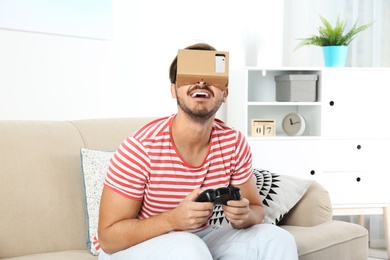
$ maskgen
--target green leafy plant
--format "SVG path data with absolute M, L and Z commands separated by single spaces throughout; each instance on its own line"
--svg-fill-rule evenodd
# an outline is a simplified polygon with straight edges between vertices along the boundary
M 357 19 L 356 21 L 351 29 L 346 33 L 344 33 L 347 24 L 347 20 L 343 21 L 340 20 L 340 16 L 338 16 L 335 27 L 331 27 L 333 26 L 323 16 L 319 15 L 323 25 L 318 28 L 319 35 L 310 36 L 312 37 L 297 39 L 302 41 L 295 47 L 295 50 L 303 46 L 311 45 L 322 46 L 348 46 L 352 40 L 356 37 L 358 33 L 370 27 L 373 23 L 373 22 L 357 27 Z

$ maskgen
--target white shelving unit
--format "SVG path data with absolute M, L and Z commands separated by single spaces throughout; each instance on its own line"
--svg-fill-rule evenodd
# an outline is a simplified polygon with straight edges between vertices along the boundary
M 229 87 L 229 95 L 227 105 L 227 124 L 241 131 L 247 136 L 253 155 L 253 167 L 265 169 L 278 173 L 316 180 L 328 190 L 336 214 L 342 215 L 350 213 L 362 215 L 383 212 L 388 251 L 390 257 L 390 162 L 390 120 L 387 114 L 390 110 L 390 98 L 387 94 L 388 85 L 387 81 L 390 74 L 390 68 L 273 68 L 269 69 L 249 67 L 230 72 Z M 280 102 L 276 101 L 274 76 L 285 74 L 318 74 L 316 102 Z M 281 123 L 284 116 L 292 112 L 299 112 L 305 119 L 307 127 L 302 136 L 287 136 L 282 132 Z M 251 119 L 276 119 L 276 137 L 251 137 Z
M 389 68 L 276 68 L 268 69 L 253 67 L 248 67 L 240 70 L 231 71 L 229 82 L 229 95 L 227 105 L 227 123 L 247 135 L 252 151 L 254 167 L 262 168 L 281 173 L 316 179 L 330 191 L 332 200 L 335 204 L 390 203 L 390 193 L 385 191 L 390 187 L 390 164 L 386 162 L 390 157 L 389 149 L 390 145 L 390 120 L 385 116 L 390 109 L 389 97 L 386 95 L 388 87 L 386 81 L 390 73 Z M 275 76 L 286 74 L 314 74 L 318 76 L 316 102 L 276 102 L 276 91 Z M 307 127 L 302 136 L 288 136 L 283 133 L 281 126 L 282 119 L 290 112 L 296 112 L 304 116 Z M 276 123 L 276 137 L 251 137 L 251 119 L 274 119 Z

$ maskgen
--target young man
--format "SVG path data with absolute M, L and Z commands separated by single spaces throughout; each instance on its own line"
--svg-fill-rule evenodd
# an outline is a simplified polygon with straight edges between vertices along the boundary
M 264 218 L 265 212 L 253 178 L 251 151 L 247 142 L 241 133 L 227 126 L 215 117 L 217 111 L 228 96 L 228 86 L 219 88 L 203 82 L 180 86 L 176 86 L 177 56 L 170 66 L 171 94 L 177 100 L 178 108 L 177 114 L 155 120 L 146 125 L 125 140 L 118 149 L 111 160 L 105 181 L 101 200 L 98 233 L 99 241 L 102 251 L 98 259 L 254 259 L 297 259 L 297 252 L 294 238 L 287 232 L 273 225 L 261 224 Z M 239 187 L 241 191 L 241 199 L 228 201 L 223 210 L 232 227 L 207 226 L 207 222 L 212 213 L 213 202 L 194 202 L 204 189 L 214 189 L 230 186 Z M 192 50 L 216 50 L 211 46 L 204 44 L 197 44 L 185 48 Z

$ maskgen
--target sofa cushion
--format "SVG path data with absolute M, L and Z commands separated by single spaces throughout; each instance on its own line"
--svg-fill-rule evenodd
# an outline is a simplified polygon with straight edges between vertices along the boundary
M 300 260 L 323 259 L 342 259 L 367 260 L 368 252 L 368 231 L 363 227 L 356 224 L 348 223 L 340 221 L 329 221 L 320 225 L 310 227 L 288 226 L 280 226 L 284 229 L 291 233 L 295 238 L 297 245 L 299 258 Z M 312 215 L 309 210 L 307 215 Z
M 98 257 L 96 256 L 91 255 L 87 250 L 70 250 L 68 251 L 61 251 L 49 253 L 44 253 L 28 255 L 17 257 L 10 258 L 8 259 L 11 260 L 71 260 L 98 260 Z
M 254 177 L 256 181 L 256 185 L 263 203 L 266 212 L 266 216 L 263 223 L 277 224 L 282 218 L 302 197 L 311 184 L 313 180 L 298 178 L 293 176 L 276 174 L 266 170 L 258 169 L 254 169 Z M 214 209 L 212 217 L 209 222 L 209 224 L 216 225 L 228 225 L 228 222 L 224 215 L 222 207 L 217 205 Z
M 93 244 L 97 244 L 97 234 L 100 199 L 103 188 L 103 182 L 109 165 L 109 161 L 114 152 L 93 150 L 84 148 L 80 148 L 82 165 L 86 210 L 87 232 L 87 241 L 86 241 L 89 251 L 94 255 L 98 255 L 99 247 Z

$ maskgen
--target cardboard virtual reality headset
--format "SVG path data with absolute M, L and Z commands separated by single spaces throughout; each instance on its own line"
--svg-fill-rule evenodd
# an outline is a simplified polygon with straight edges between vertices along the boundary
M 208 85 L 217 87 L 223 90 L 227 87 L 228 81 L 229 65 L 229 53 L 220 51 L 199 50 L 182 49 L 178 50 L 176 86 L 180 87 L 184 85 L 191 85 L 200 82 L 204 82 Z

